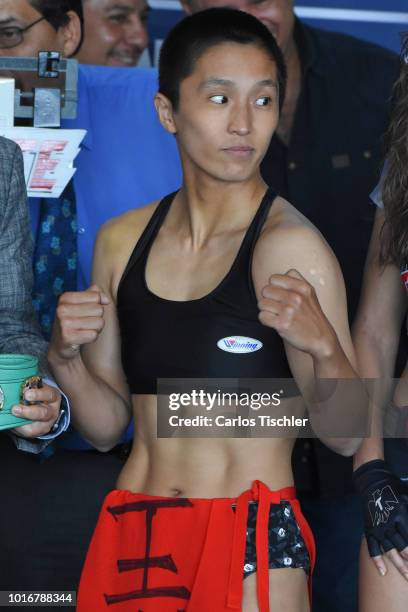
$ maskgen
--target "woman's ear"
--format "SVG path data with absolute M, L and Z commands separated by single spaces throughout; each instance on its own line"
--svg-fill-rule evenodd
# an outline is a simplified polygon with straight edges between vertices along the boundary
M 69 21 L 66 25 L 61 26 L 58 31 L 58 34 L 61 38 L 61 47 L 63 50 L 64 57 L 70 57 L 75 54 L 81 41 L 82 27 L 78 14 L 74 11 L 68 11 L 67 14 Z
M 155 97 L 154 101 L 155 107 L 162 125 L 168 132 L 175 135 L 177 130 L 174 119 L 173 108 L 171 101 L 162 93 L 158 92 Z

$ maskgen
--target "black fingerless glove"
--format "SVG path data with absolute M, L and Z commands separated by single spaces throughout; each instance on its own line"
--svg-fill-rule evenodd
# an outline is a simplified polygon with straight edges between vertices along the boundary
M 394 548 L 400 551 L 408 545 L 408 486 L 393 474 L 383 460 L 374 460 L 364 464 L 353 473 L 353 483 L 360 496 L 363 504 L 365 529 L 369 553 L 373 557 Z

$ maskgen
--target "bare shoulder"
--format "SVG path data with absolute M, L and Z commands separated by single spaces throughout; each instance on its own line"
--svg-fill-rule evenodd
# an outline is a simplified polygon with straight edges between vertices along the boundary
M 253 269 L 254 279 L 275 274 L 284 274 L 291 269 L 296 269 L 308 280 L 313 284 L 325 282 L 329 275 L 341 276 L 341 272 L 335 255 L 319 230 L 301 213 L 287 201 L 277 196 L 271 209 L 270 213 L 255 247 L 253 262 Z
M 140 237 L 158 205 L 159 199 L 145 206 L 128 211 L 122 215 L 114 217 L 105 223 L 98 232 L 97 241 L 106 253 L 117 253 L 127 249 L 130 243 L 134 245 Z
M 159 200 L 138 209 L 133 209 L 119 216 L 112 218 L 102 226 L 98 233 L 94 249 L 93 268 L 93 282 L 101 286 L 113 296 L 116 296 L 117 289 L 121 277 L 134 248 L 159 203 Z

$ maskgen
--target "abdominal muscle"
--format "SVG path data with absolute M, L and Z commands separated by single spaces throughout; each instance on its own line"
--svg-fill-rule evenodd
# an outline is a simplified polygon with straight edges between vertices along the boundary
M 246 439 L 230 438 L 157 438 L 156 420 L 157 408 L 156 396 L 151 395 L 133 395 L 132 399 L 135 433 L 132 450 L 117 482 L 117 488 L 156 496 L 204 498 L 236 497 L 249 488 L 254 480 L 262 480 L 272 491 L 294 485 L 291 466 L 291 456 L 294 439 L 272 438 L 250 438 Z

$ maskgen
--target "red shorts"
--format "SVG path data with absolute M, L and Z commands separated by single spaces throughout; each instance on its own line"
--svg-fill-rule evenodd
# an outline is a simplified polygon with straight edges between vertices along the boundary
M 258 502 L 255 538 L 256 543 L 257 591 L 260 612 L 269 612 L 268 517 L 271 504 L 278 504 L 283 500 L 289 501 L 310 557 L 310 566 L 313 571 L 315 559 L 315 548 L 312 533 L 300 510 L 293 487 L 271 492 L 261 481 L 255 481 L 250 489 L 236 498 L 196 499 L 152 496 L 114 489 L 105 499 L 88 552 L 79 587 L 77 612 L 98 612 L 108 610 L 122 612 L 221 612 L 241 609 L 248 506 L 250 499 Z

